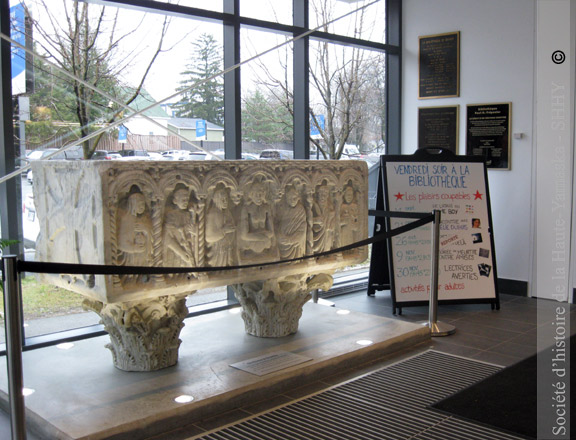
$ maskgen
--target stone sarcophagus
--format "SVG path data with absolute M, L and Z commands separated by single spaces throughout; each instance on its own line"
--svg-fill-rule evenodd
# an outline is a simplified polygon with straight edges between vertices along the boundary
M 37 253 L 38 261 L 86 264 L 191 268 L 212 267 L 236 267 L 217 271 L 134 275 L 41 275 L 42 280 L 82 294 L 86 307 L 99 313 L 111 339 L 111 347 L 116 367 L 126 370 L 148 371 L 172 365 L 177 361 L 179 333 L 186 315 L 185 297 L 201 288 L 231 285 L 242 306 L 246 332 L 257 336 L 276 337 L 295 333 L 303 306 L 313 290 L 330 288 L 334 269 L 363 262 L 367 257 L 367 249 L 359 248 L 326 256 L 272 265 L 259 264 L 293 259 L 334 249 L 367 238 L 367 165 L 360 161 L 186 161 L 180 162 L 144 161 L 50 161 L 33 164 L 35 202 L 40 225 Z M 254 264 L 258 266 L 247 268 L 237 267 Z

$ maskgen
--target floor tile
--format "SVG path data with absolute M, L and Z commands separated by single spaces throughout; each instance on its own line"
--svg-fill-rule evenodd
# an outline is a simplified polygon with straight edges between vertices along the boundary
M 449 339 L 445 338 L 435 337 L 430 346 L 431 349 L 445 353 L 470 358 L 475 355 L 479 354 L 482 350 L 461 345 L 450 343 Z
M 528 323 L 507 319 L 506 315 L 504 311 L 495 311 L 495 312 L 483 314 L 476 313 L 467 317 L 467 320 L 473 323 L 488 326 L 499 329 L 510 330 L 521 333 L 536 328 L 536 323 Z
M 497 365 L 504 367 L 510 366 L 522 360 L 524 358 L 520 357 L 510 356 L 490 351 L 482 351 L 478 353 L 471 356 L 471 358 L 477 360 Z
M 519 344 L 511 341 L 507 341 L 493 347 L 489 351 L 509 356 L 520 358 L 526 358 L 536 354 L 536 347 L 523 344 Z
M 489 325 L 481 324 L 477 322 L 473 322 L 466 318 L 462 318 L 451 322 L 456 328 L 459 333 L 469 334 L 470 335 L 480 337 L 484 337 L 495 340 L 505 341 L 520 336 L 522 332 L 493 327 Z

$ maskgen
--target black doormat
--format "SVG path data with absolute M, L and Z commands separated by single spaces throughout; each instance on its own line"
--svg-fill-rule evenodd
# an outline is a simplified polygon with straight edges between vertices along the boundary
M 537 439 L 537 355 L 528 358 L 502 370 L 486 379 L 431 405 L 430 408 L 462 418 L 486 425 L 530 439 Z M 573 335 L 570 339 L 570 352 L 573 358 L 575 351 L 575 339 Z M 570 419 L 576 421 L 575 405 L 571 405 Z

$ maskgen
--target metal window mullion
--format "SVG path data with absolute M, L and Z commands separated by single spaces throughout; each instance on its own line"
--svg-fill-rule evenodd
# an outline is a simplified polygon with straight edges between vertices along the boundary
M 309 134 L 310 130 L 309 111 L 309 38 L 305 37 L 294 42 L 293 51 L 293 132 L 293 146 L 295 159 L 309 159 L 310 155 L 310 151 Z M 308 0 L 293 0 L 293 9 L 294 25 L 301 28 L 308 29 L 309 23 L 309 13 Z
M 242 157 L 241 122 L 241 67 L 224 74 L 224 144 L 225 159 L 239 159 Z M 239 63 L 241 59 L 240 48 L 240 23 L 239 19 L 240 11 L 240 0 L 224 0 L 224 12 L 233 16 L 233 19 L 224 23 L 223 28 L 223 54 L 224 70 Z M 231 286 L 227 286 L 227 300 L 234 303 L 238 303 Z
M 21 154 L 15 150 L 13 124 L 13 104 L 11 74 L 11 44 L 3 39 L 0 44 L 0 98 L 2 105 L 0 111 L 1 119 L 0 126 L 1 134 L 0 157 L 0 176 L 4 176 L 15 170 L 15 158 Z M 12 245 L 4 249 L 4 253 L 12 254 L 22 258 L 23 254 L 23 237 L 21 225 L 21 184 L 20 179 L 12 178 L 0 185 L 0 222 L 1 226 L 0 237 L 4 239 L 17 240 L 18 244 Z M 0 29 L 3 34 L 10 35 L 10 7 L 9 0 L 0 0 Z
M 241 132 L 241 68 L 237 68 L 229 72 L 224 75 L 224 113 L 225 159 L 240 159 L 242 151 Z M 224 69 L 227 69 L 239 63 L 241 59 L 240 54 L 240 39 L 239 0 L 224 0 L 224 9 L 225 13 L 231 14 L 235 17 L 232 21 L 223 23 L 223 37 Z
M 401 69 L 402 59 L 401 51 L 402 43 L 401 37 L 402 33 L 402 0 L 386 0 L 386 43 L 400 48 L 399 53 L 395 54 L 387 52 L 386 59 L 386 126 L 385 130 L 386 136 L 386 154 L 401 154 L 402 150 L 401 139 L 401 81 L 402 73 Z

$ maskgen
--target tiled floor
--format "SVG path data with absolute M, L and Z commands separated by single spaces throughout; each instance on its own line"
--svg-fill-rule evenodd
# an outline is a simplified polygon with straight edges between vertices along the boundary
M 425 350 L 430 349 L 502 366 L 509 366 L 536 353 L 538 337 L 541 337 L 538 325 L 545 325 L 538 316 L 539 310 L 547 310 L 556 306 L 556 302 L 510 295 L 500 295 L 500 310 L 492 310 L 490 305 L 482 304 L 444 305 L 438 308 L 438 320 L 455 325 L 456 333 L 449 336 L 432 338 L 431 342 L 369 365 L 364 365 L 355 370 L 344 371 L 339 375 L 295 389 L 280 396 L 273 396 L 269 401 L 261 402 L 196 424 L 200 429 L 211 430 L 311 394 L 366 373 L 379 369 L 387 365 Z M 360 292 L 329 298 L 337 307 L 387 317 L 393 317 L 392 301 L 389 292 L 379 292 L 373 297 L 367 296 L 365 292 Z M 397 318 L 415 322 L 425 322 L 428 318 L 428 307 L 405 307 Z M 570 306 L 570 321 L 576 322 L 576 306 Z M 182 440 L 192 438 L 177 436 L 163 437 L 157 440 Z M 571 329 L 571 334 L 576 334 L 576 324 Z M 550 315 L 544 312 L 540 317 Z
M 555 302 L 508 295 L 500 295 L 501 310 L 491 310 L 490 305 L 477 304 L 440 306 L 438 313 L 438 320 L 456 325 L 456 334 L 444 337 L 435 337 L 429 342 L 382 360 L 350 370 L 343 371 L 339 374 L 278 395 L 274 395 L 265 401 L 252 403 L 248 406 L 204 420 L 198 421 L 176 432 L 154 437 L 154 440 L 182 440 L 189 439 L 207 430 L 214 429 L 342 382 L 430 348 L 443 352 L 504 366 L 510 365 L 535 353 L 538 347 L 537 342 L 542 335 L 541 327 L 547 324 L 541 318 L 550 314 L 540 312 L 547 311 L 556 306 Z M 375 297 L 368 297 L 364 291 L 330 298 L 338 308 L 377 315 L 389 318 L 394 317 L 392 313 L 392 301 L 388 292 L 377 292 Z M 395 318 L 414 322 L 427 321 L 428 307 L 404 308 L 402 315 Z M 0 416 L 0 438 L 10 438 L 9 419 L 3 412 Z M 570 306 L 570 320 L 576 319 L 576 306 Z M 576 324 L 571 330 L 571 334 L 576 334 Z M 29 434 L 28 439 L 37 440 L 35 436 Z
M 438 320 L 455 325 L 456 333 L 449 336 L 432 338 L 431 349 L 505 366 L 511 365 L 536 353 L 538 338 L 542 336 L 538 327 L 549 323 L 546 319 L 549 314 L 541 312 L 555 307 L 558 303 L 552 301 L 502 294 L 500 298 L 500 310 L 491 310 L 491 306 L 484 304 L 445 305 L 438 308 Z M 360 292 L 340 297 L 332 298 L 337 307 L 370 313 L 388 317 L 392 316 L 392 302 L 388 292 L 377 292 L 375 297 L 370 297 Z M 396 317 L 414 322 L 428 320 L 428 307 L 412 307 L 402 309 L 402 315 Z M 572 322 L 576 317 L 576 306 L 572 305 L 569 310 Z M 576 323 L 571 330 L 571 334 L 576 334 Z

